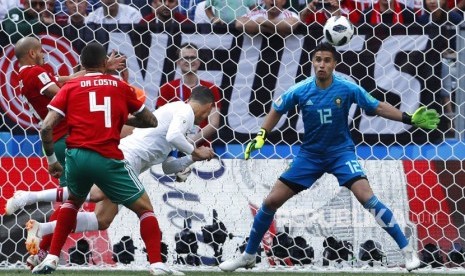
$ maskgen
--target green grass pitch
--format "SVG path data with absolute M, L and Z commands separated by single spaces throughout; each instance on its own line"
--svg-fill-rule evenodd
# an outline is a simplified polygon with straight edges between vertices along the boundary
M 195 271 L 197 272 L 184 271 L 186 276 L 213 276 L 217 275 L 232 276 L 282 276 L 286 275 L 305 276 L 310 275 L 333 276 L 337 275 L 338 276 L 363 276 L 367 275 L 388 276 L 396 276 L 403 275 L 407 276 L 426 275 L 430 276 L 451 275 L 445 271 L 442 273 L 420 272 L 416 273 L 398 272 L 381 273 L 377 272 L 358 273 L 336 272 L 313 272 L 315 273 L 309 272 L 235 272 L 231 273 L 215 272 L 209 272 Z M 123 275 L 134 276 L 150 275 L 148 271 L 127 271 L 93 270 L 58 270 L 53 273 L 52 276 L 125 276 Z M 0 270 L 0 275 L 16 276 L 17 275 L 32 275 L 30 270 L 22 269 L 20 270 Z M 453 276 L 458 274 L 452 273 Z

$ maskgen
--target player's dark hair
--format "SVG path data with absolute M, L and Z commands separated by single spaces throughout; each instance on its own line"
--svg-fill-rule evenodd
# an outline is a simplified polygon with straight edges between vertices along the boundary
M 98 68 L 102 66 L 107 57 L 107 54 L 105 48 L 100 44 L 96 42 L 91 42 L 84 47 L 81 53 L 81 58 L 80 56 L 82 66 L 87 69 L 92 68 Z
M 191 95 L 189 99 L 191 101 L 195 101 L 201 103 L 199 104 L 203 104 L 214 103 L 215 101 L 213 93 L 210 89 L 204 86 L 197 86 L 192 90 Z
M 320 42 L 315 48 L 312 54 L 312 58 L 315 53 L 319 51 L 324 51 L 331 52 L 335 60 L 338 61 L 339 59 L 338 53 L 335 47 L 329 43 L 327 42 Z

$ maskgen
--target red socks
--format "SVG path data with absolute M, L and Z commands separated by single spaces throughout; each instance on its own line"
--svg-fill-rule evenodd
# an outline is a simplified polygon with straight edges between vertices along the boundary
M 53 235 L 54 234 L 49 234 L 44 236 L 43 236 L 39 245 L 39 248 L 43 250 L 48 251 L 50 246 Z M 49 221 L 53 221 L 57 220 L 61 206 L 60 206 L 53 212 L 49 219 Z
M 161 233 L 157 219 L 152 211 L 147 211 L 140 216 L 140 229 L 141 237 L 145 244 L 149 260 L 149 264 L 150 263 L 162 262 L 161 257 Z
M 70 233 L 72 232 L 76 225 L 77 213 L 79 208 L 75 206 L 69 201 L 63 203 L 60 209 L 57 220 L 57 224 L 53 236 L 51 243 L 49 254 L 55 255 L 56 256 L 60 256 L 61 250 L 65 243 Z

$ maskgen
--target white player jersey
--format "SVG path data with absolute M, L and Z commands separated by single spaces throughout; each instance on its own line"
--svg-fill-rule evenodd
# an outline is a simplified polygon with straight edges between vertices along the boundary
M 194 125 L 194 113 L 190 104 L 180 101 L 166 104 L 153 112 L 158 122 L 157 128 L 135 128 L 132 134 L 122 139 L 120 143 L 119 147 L 123 152 L 125 159 L 129 162 L 136 172 L 140 173 L 153 165 L 162 163 L 173 149 L 176 149 L 187 154 L 191 154 L 195 147 L 186 139 L 186 134 Z

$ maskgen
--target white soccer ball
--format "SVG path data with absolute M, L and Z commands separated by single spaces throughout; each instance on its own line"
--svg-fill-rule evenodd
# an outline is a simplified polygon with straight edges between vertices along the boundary
M 354 32 L 354 28 L 353 24 L 349 21 L 347 17 L 341 16 L 331 16 L 327 21 L 324 26 L 323 30 L 325 39 L 331 44 L 335 46 L 341 46 L 346 44 L 350 41 L 353 36 Z

